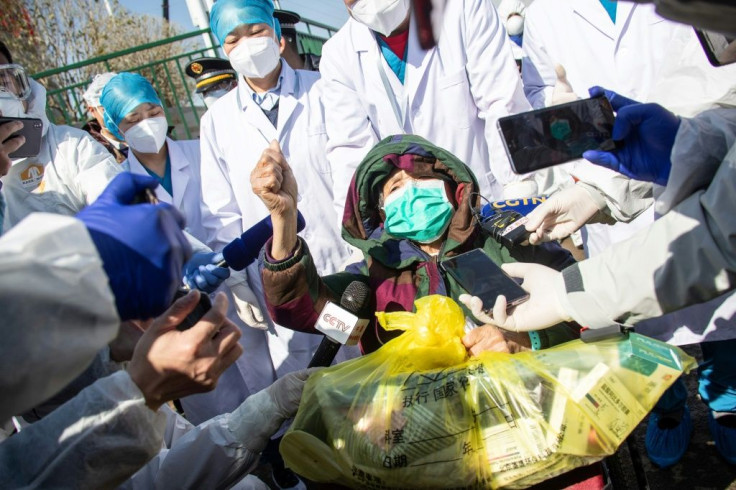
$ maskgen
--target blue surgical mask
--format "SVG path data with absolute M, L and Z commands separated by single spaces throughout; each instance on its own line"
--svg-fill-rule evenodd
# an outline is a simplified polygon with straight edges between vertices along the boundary
M 386 217 L 384 225 L 387 232 L 395 237 L 404 238 L 423 244 L 432 243 L 442 236 L 451 221 L 454 209 L 447 196 L 444 181 L 433 179 L 431 180 L 409 181 L 402 188 L 395 191 L 387 197 L 384 206 Z

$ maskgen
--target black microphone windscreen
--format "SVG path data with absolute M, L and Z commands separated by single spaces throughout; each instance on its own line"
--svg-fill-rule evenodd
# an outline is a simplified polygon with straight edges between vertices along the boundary
M 340 301 L 340 305 L 347 310 L 354 314 L 356 314 L 365 307 L 369 299 L 371 291 L 368 285 L 362 282 L 356 280 L 356 281 L 351 282 L 343 293 Z

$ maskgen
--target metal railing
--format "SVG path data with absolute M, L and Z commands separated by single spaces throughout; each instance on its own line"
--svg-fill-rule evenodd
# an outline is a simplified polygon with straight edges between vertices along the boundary
M 149 79 L 161 98 L 167 120 L 174 128 L 172 135 L 176 138 L 194 139 L 199 135 L 199 121 L 206 109 L 201 99 L 194 95 L 195 81 L 186 75 L 184 70 L 189 61 L 197 57 L 218 55 L 215 48 L 196 46 L 192 39 L 203 35 L 212 37 L 209 28 L 207 28 L 140 45 L 135 47 L 91 58 L 84 61 L 34 74 L 33 78 L 45 85 L 47 89 L 47 112 L 50 120 L 56 123 L 80 127 L 88 120 L 87 109 L 82 97 L 94 74 L 112 71 L 137 72 Z M 336 28 L 302 18 L 308 32 L 298 32 L 298 38 L 303 38 L 301 45 L 315 51 L 331 36 L 336 32 Z M 326 35 L 312 34 L 312 28 L 323 31 Z M 212 45 L 218 46 L 213 40 Z

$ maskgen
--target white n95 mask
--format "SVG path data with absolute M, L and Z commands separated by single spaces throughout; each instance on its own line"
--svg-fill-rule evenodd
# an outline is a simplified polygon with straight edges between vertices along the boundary
M 350 9 L 352 17 L 372 30 L 387 36 L 397 28 L 406 19 L 410 5 L 409 0 L 358 0 Z
M 27 117 L 23 103 L 23 101 L 17 99 L 11 98 L 0 98 L 0 114 L 4 117 L 11 117 L 15 118 L 22 117 Z
M 127 130 L 124 134 L 125 140 L 130 148 L 141 153 L 157 153 L 162 147 L 166 139 L 168 124 L 166 118 L 162 116 L 148 118 L 141 121 Z
M 265 36 L 242 39 L 239 43 L 230 53 L 228 57 L 234 69 L 242 75 L 248 78 L 263 78 L 276 68 L 280 59 L 280 49 L 274 38 Z

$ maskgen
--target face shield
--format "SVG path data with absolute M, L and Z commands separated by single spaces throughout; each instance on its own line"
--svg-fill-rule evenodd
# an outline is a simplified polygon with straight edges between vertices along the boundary
M 13 64 L 4 64 L 0 66 L 0 99 L 12 99 L 20 101 L 28 99 L 31 94 L 31 87 L 29 79 L 24 69 L 21 65 Z

